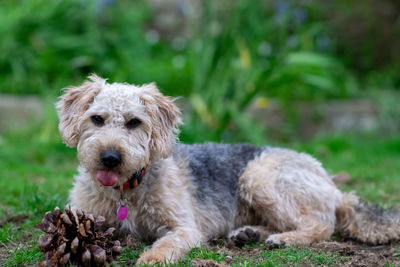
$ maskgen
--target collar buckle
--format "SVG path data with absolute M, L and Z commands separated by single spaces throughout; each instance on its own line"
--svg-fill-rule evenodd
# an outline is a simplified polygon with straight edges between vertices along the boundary
M 146 164 L 144 167 L 133 174 L 122 186 L 122 188 L 123 190 L 132 189 L 138 186 L 142 181 L 142 179 L 146 172 L 147 166 Z M 113 188 L 118 190 L 120 189 L 117 185 Z

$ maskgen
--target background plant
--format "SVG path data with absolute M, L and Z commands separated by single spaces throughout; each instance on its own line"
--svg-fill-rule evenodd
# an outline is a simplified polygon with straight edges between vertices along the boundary
M 261 144 L 265 138 L 264 129 L 245 115 L 246 110 L 257 96 L 277 97 L 288 109 L 293 100 L 319 100 L 331 98 L 349 98 L 357 92 L 357 85 L 353 77 L 338 60 L 319 51 L 317 39 L 324 32 L 317 25 L 307 23 L 308 7 L 300 7 L 285 1 L 278 1 L 271 5 L 261 1 L 249 5 L 247 1 L 220 1 L 219 5 L 205 1 L 203 16 L 195 34 L 196 38 L 191 42 L 189 60 L 193 62 L 193 84 L 189 98 L 194 111 L 184 132 L 194 136 L 190 131 L 199 133 L 199 140 L 205 138 L 215 140 L 234 141 L 243 140 Z
M 95 72 L 114 81 L 121 81 L 138 84 L 155 81 L 165 94 L 186 97 L 190 107 L 186 113 L 186 125 L 182 130 L 182 140 L 189 142 L 208 140 L 231 142 L 244 141 L 264 143 L 269 132 L 247 115 L 246 111 L 254 102 L 267 106 L 271 98 L 278 99 L 293 122 L 289 132 L 294 133 L 297 113 L 296 102 L 303 101 L 314 103 L 330 99 L 344 99 L 358 97 L 366 91 L 397 90 L 399 86 L 399 60 L 393 51 L 399 36 L 399 29 L 394 20 L 399 9 L 397 2 L 392 0 L 374 1 L 336 1 L 328 4 L 313 0 L 307 1 L 276 0 L 272 1 L 249 1 L 243 0 L 199 1 L 191 6 L 185 1 L 176 1 L 179 18 L 175 27 L 160 28 L 156 21 L 160 14 L 151 1 L 105 0 L 77 0 L 65 1 L 25 0 L 17 1 L 5 0 L 0 7 L 0 71 L 0 92 L 22 94 L 38 94 L 50 104 L 65 86 L 80 83 L 88 74 Z M 42 136 L 56 136 L 55 115 L 48 115 L 43 129 L 39 131 Z M 381 22 L 374 24 L 383 14 L 388 14 Z M 373 38 L 368 31 L 382 38 Z M 354 23 L 354 18 L 360 19 L 359 23 Z

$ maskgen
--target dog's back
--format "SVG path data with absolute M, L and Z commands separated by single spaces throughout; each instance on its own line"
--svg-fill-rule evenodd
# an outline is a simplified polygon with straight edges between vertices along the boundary
M 206 143 L 204 144 L 196 144 L 192 145 L 178 144 L 174 151 L 173 157 L 182 160 L 186 162 L 191 180 L 195 188 L 195 195 L 196 199 L 200 205 L 209 206 L 215 206 L 219 211 L 223 217 L 227 219 L 232 217 L 236 211 L 238 196 L 237 186 L 238 180 L 243 173 L 248 163 L 265 151 L 269 149 L 268 147 L 260 147 L 248 144 L 240 144 L 232 145 L 228 144 Z

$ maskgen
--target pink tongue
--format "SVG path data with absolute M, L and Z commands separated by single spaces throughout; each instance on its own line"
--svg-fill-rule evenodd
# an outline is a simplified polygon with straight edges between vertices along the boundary
M 111 186 L 115 184 L 117 182 L 118 174 L 117 172 L 103 170 L 99 170 L 97 173 L 97 178 L 102 185 L 107 186 Z

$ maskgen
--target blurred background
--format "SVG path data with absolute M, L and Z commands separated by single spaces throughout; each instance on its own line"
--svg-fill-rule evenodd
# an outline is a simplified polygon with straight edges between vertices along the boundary
M 25 0 L 4 0 L 0 6 L 0 131 L 19 132 L 34 128 L 34 135 L 44 140 L 59 139 L 56 127 L 57 121 L 53 104 L 63 87 L 80 84 L 89 74 L 94 72 L 112 82 L 125 82 L 139 84 L 155 81 L 164 94 L 182 97 L 178 102 L 185 115 L 181 138 L 183 142 L 202 142 L 206 141 L 268 143 L 270 139 L 285 142 L 296 140 L 308 140 L 323 133 L 376 133 L 380 135 L 396 134 L 399 129 L 400 51 L 400 2 L 396 0 L 345 0 L 329 1 L 307 0 L 296 1 L 284 0 L 266 0 L 262 1 L 232 0 L 207 1 L 195 0 L 71 0 L 67 1 Z
M 353 190 L 364 199 L 381 204 L 385 208 L 399 206 L 400 195 L 400 0 L 394 0 L 187 0 L 1 0 L 0 8 L 0 266 L 36 265 L 43 258 L 36 243 L 40 232 L 36 227 L 46 211 L 65 206 L 78 164 L 75 149 L 67 148 L 62 142 L 57 129 L 58 121 L 54 104 L 63 87 L 81 84 L 89 74 L 96 73 L 112 82 L 147 83 L 155 81 L 164 94 L 179 97 L 177 102 L 183 111 L 185 124 L 181 128 L 180 141 L 187 143 L 211 141 L 230 143 L 248 142 L 259 145 L 283 146 L 309 153 L 321 161 L 330 174 L 339 174 L 335 181 L 343 191 Z M 124 250 L 125 259 L 138 257 L 138 251 Z M 121 266 L 127 266 L 129 261 L 120 260 Z

